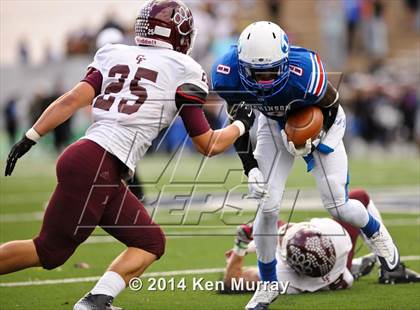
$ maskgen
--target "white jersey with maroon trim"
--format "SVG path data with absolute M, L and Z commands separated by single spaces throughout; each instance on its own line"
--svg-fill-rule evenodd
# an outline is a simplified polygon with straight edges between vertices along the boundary
M 83 138 L 92 140 L 117 157 L 133 171 L 137 162 L 145 153 L 160 131 L 171 124 L 178 111 L 175 101 L 176 88 L 183 84 L 195 84 L 207 94 L 208 90 L 205 73 L 199 64 L 190 57 L 172 50 L 163 48 L 139 46 L 130 46 L 119 44 L 108 44 L 97 51 L 93 62 L 88 66 L 99 71 L 103 79 L 100 94 L 94 99 L 92 112 L 93 122 Z
M 345 229 L 338 223 L 332 219 L 324 218 L 315 218 L 309 221 L 314 226 L 320 230 L 322 234 L 330 237 L 336 253 L 336 261 L 332 270 L 325 277 L 311 277 L 303 275 L 298 275 L 287 263 L 281 252 L 280 246 L 277 250 L 277 274 L 278 280 L 283 282 L 288 281 L 290 282 L 290 293 L 313 292 L 323 289 L 325 289 L 343 274 L 347 273 L 347 257 L 352 247 L 352 243 L 349 235 Z M 283 239 L 288 239 L 287 232 Z

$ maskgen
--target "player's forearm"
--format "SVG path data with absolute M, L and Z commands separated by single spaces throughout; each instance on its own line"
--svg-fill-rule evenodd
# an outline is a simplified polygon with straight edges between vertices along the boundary
M 232 254 L 229 258 L 224 275 L 223 279 L 225 283 L 230 283 L 232 278 L 233 279 L 238 279 L 242 277 L 243 273 L 243 266 L 244 256 L 240 256 L 234 253 L 232 253 Z
M 75 106 L 71 104 L 73 100 L 69 94 L 64 94 L 50 105 L 42 114 L 33 127 L 38 134 L 42 136 L 46 134 L 64 122 L 73 115 L 76 110 Z
M 251 145 L 249 132 L 248 134 L 248 132 L 244 134 L 244 135 L 237 139 L 235 143 L 234 142 L 235 149 L 237 153 L 241 160 L 243 167 L 245 175 L 248 175 L 249 171 L 254 168 L 259 166 L 256 160 L 253 155 L 252 145 Z
M 190 136 L 192 136 L 192 140 L 198 151 L 207 156 L 212 156 L 220 153 L 226 150 L 229 146 L 233 145 L 236 140 L 251 128 L 255 118 L 251 107 L 246 105 L 245 103 L 241 103 L 236 109 L 232 124 L 220 130 L 213 130 L 206 126 L 208 130 L 199 135 L 195 136 L 191 135 L 192 131 L 191 129 L 189 130 Z M 197 115 L 199 121 L 196 120 L 196 124 L 208 124 L 203 113 Z M 187 123 L 185 119 L 183 123 Z
M 41 136 L 46 134 L 70 118 L 78 109 L 91 103 L 94 97 L 94 92 L 92 88 L 85 83 L 79 83 L 75 88 L 61 96 L 50 105 L 42 114 L 33 127 L 37 133 Z
M 207 156 L 213 156 L 222 153 L 232 145 L 240 135 L 240 131 L 238 127 L 232 124 L 222 129 L 216 130 L 209 130 L 207 134 L 207 143 L 201 144 L 203 146 L 200 152 Z

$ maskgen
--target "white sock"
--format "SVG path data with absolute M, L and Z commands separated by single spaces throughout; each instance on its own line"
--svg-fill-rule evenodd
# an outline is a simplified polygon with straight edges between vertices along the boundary
M 94 288 L 91 290 L 91 294 L 95 295 L 100 294 L 111 296 L 115 298 L 118 294 L 124 290 L 126 286 L 124 279 L 117 273 L 112 271 L 106 271 L 96 284 Z

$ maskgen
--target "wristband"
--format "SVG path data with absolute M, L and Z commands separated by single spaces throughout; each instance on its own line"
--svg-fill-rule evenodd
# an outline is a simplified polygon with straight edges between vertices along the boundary
M 247 253 L 247 244 L 245 248 L 244 248 L 239 245 L 235 244 L 233 248 L 233 252 L 237 255 L 242 257 L 246 255 Z
M 237 120 L 233 122 L 232 125 L 236 126 L 239 130 L 240 134 L 239 136 L 242 136 L 246 131 L 245 126 L 242 121 Z
M 37 142 L 41 137 L 36 131 L 34 128 L 30 128 L 26 133 L 25 136 L 29 139 L 35 142 Z

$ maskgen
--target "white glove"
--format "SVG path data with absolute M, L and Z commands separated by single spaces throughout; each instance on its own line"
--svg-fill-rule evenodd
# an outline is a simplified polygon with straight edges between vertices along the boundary
M 305 156 L 310 154 L 312 150 L 312 143 L 311 139 L 308 139 L 305 144 L 305 145 L 297 149 L 292 141 L 288 141 L 287 135 L 284 130 L 281 130 L 281 133 L 284 145 L 289 152 L 290 153 L 295 156 Z
M 265 188 L 265 183 L 264 177 L 261 172 L 256 166 L 255 168 L 251 169 L 248 174 L 248 185 L 249 193 L 248 198 L 256 199 L 267 198 L 268 196 L 268 192 Z

